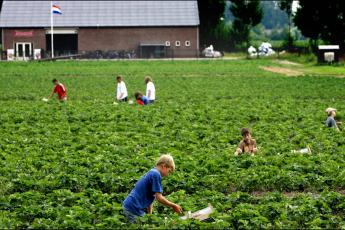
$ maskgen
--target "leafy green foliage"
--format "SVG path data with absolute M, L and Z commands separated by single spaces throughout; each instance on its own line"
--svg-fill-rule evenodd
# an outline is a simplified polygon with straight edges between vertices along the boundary
M 224 0 L 198 0 L 198 6 L 200 22 L 200 41 L 201 47 L 208 46 L 212 44 L 216 47 L 223 46 L 224 48 L 224 43 L 225 39 L 223 34 L 227 34 L 226 28 L 222 21 L 224 14 L 226 4 Z
M 294 17 L 294 22 L 301 31 L 303 35 L 315 41 L 322 39 L 328 43 L 340 45 L 342 47 L 345 42 L 345 18 L 343 17 L 345 6 L 344 1 L 340 0 L 335 0 L 330 4 L 326 4 L 321 1 L 314 4 L 312 2 L 305 0 L 301 0 L 299 3 L 300 7 L 298 8 L 295 16 Z
M 232 0 L 231 2 L 230 9 L 234 17 L 234 20 L 232 24 L 231 35 L 231 40 L 235 46 L 243 46 L 248 47 L 249 42 L 251 38 L 249 37 L 251 28 L 255 26 L 260 23 L 263 15 L 261 6 L 259 1 L 252 1 Z
M 340 228 L 344 226 L 345 197 L 343 193 L 345 186 L 345 136 L 322 126 L 325 119 L 324 109 L 329 106 L 335 107 L 339 110 L 338 117 L 341 121 L 345 110 L 343 99 L 343 79 L 318 76 L 310 76 L 289 78 L 261 70 L 258 66 L 275 65 L 274 61 L 266 59 L 230 61 L 159 61 L 103 62 L 1 63 L 0 68 L 0 197 L 0 228 L 176 228 L 180 229 L 201 228 L 211 229 L 220 228 Z M 154 215 L 147 215 L 136 225 L 129 225 L 122 214 L 121 204 L 138 179 L 152 167 L 161 153 L 171 153 L 174 157 L 177 169 L 175 173 L 163 180 L 164 196 L 181 205 L 185 211 L 196 211 L 211 203 L 216 211 L 212 216 L 216 222 L 183 221 L 167 207 L 155 203 Z M 113 106 L 112 102 L 115 92 L 115 78 L 116 74 L 122 74 L 131 95 L 137 90 L 145 91 L 144 76 L 148 74 L 153 77 L 157 90 L 157 103 L 143 107 L 125 104 Z M 250 127 L 260 149 L 256 157 L 246 155 L 235 157 L 233 153 L 241 138 L 240 127 Z M 51 78 L 56 78 L 67 85 L 69 100 L 65 105 L 52 101 L 45 103 L 40 99 L 48 95 L 52 87 Z M 308 144 L 312 150 L 312 155 L 294 155 L 290 150 L 302 148 Z

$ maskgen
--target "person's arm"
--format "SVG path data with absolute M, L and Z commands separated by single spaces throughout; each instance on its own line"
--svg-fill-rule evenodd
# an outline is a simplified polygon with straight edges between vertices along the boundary
M 341 125 L 343 123 L 339 121 L 335 121 L 335 122 L 337 125 Z
M 124 91 L 122 83 L 120 83 L 120 87 L 118 88 L 120 92 L 120 94 L 118 98 L 116 99 L 119 100 L 123 97 L 124 93 Z
M 339 133 L 340 130 L 338 126 L 336 124 L 335 128 L 337 132 L 338 131 Z
M 333 117 L 332 122 L 332 127 L 333 127 L 337 130 L 335 131 L 340 131 L 338 127 L 337 123 Z
M 244 151 L 242 151 L 243 147 L 243 141 L 241 141 L 239 145 L 234 154 L 236 156 L 237 156 L 241 153 Z
M 152 214 L 153 210 L 153 203 L 147 207 L 147 212 L 148 214 Z
M 238 147 L 235 152 L 234 155 L 237 156 L 241 153 L 242 153 L 242 152 L 241 148 Z
M 152 91 L 151 93 L 152 89 L 152 86 L 150 82 L 148 83 L 147 84 L 147 95 L 146 96 L 148 99 L 148 101 L 151 97 Z
M 119 97 L 118 99 L 117 97 L 117 100 L 121 100 L 122 96 L 123 98 L 124 93 L 121 93 Z
M 55 92 L 55 88 L 54 87 L 51 93 L 48 97 L 47 99 L 49 99 L 53 96 Z
M 256 140 L 253 139 L 253 153 L 257 153 L 257 149 Z
M 164 197 L 161 193 L 155 193 L 156 200 L 160 203 L 171 208 L 177 213 L 181 214 L 182 212 L 182 208 L 178 205 L 172 202 L 171 202 Z

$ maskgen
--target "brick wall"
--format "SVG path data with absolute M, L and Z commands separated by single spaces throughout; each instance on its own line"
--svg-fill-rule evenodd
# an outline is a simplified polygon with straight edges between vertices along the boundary
M 139 43 L 152 44 L 165 44 L 166 40 L 170 42 L 169 50 L 173 53 L 175 57 L 194 56 L 198 53 L 198 27 L 128 27 L 126 28 L 78 28 L 78 51 L 84 51 L 103 50 L 101 51 L 114 50 L 119 51 L 123 50 L 127 51 L 132 50 L 139 52 Z M 14 49 L 14 42 L 29 42 L 33 43 L 33 48 L 46 50 L 46 38 L 45 29 L 21 28 L 17 28 L 15 29 L 4 29 L 4 39 L 3 50 Z M 176 45 L 176 42 L 180 43 L 180 47 Z M 186 46 L 186 40 L 189 45 L 190 46 Z
M 161 44 L 165 44 L 166 41 L 170 41 L 170 49 L 174 49 L 174 54 L 183 53 L 194 53 L 198 48 L 197 40 L 198 38 L 198 31 L 197 27 L 139 27 L 141 28 L 134 27 L 132 28 L 80 28 L 78 32 L 78 47 L 80 51 L 101 50 L 138 50 L 139 45 L 140 43 Z M 190 46 L 185 45 L 186 40 L 190 42 Z M 176 41 L 180 41 L 180 46 L 175 45 Z M 186 50 L 191 50 L 191 52 L 186 52 Z
M 46 36 L 45 31 L 46 30 L 42 29 L 24 28 L 26 29 L 4 29 L 3 32 L 3 40 L 4 38 L 3 45 L 3 49 L 4 51 L 8 49 L 14 49 L 14 43 L 19 42 L 28 42 L 33 43 L 33 48 L 36 49 L 46 49 Z

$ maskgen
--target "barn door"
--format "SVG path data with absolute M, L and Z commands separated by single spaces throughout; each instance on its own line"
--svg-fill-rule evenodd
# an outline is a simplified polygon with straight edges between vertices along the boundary
M 20 42 L 15 44 L 15 48 L 16 60 L 28 60 L 31 56 L 32 58 L 32 43 Z

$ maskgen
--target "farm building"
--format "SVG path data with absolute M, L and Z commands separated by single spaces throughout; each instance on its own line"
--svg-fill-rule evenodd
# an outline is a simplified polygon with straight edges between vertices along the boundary
M 199 53 L 199 19 L 197 1 L 127 1 L 54 1 L 60 8 L 62 14 L 54 14 L 51 18 L 51 1 L 22 1 L 4 0 L 0 17 L 0 27 L 2 31 L 3 56 L 9 60 L 47 57 L 51 57 L 51 41 L 53 37 L 54 56 L 76 54 L 82 54 L 94 58 L 138 57 L 142 58 L 177 57 L 196 57 Z M 51 28 L 53 23 L 53 35 Z

